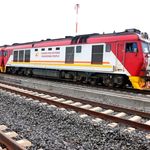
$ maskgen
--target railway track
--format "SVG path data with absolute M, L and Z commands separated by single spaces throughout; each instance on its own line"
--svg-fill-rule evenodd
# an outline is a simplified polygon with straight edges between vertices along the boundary
M 52 106 L 55 106 L 63 108 L 70 110 L 72 110 L 67 113 L 72 113 L 75 111 L 81 113 L 80 117 L 85 117 L 88 115 L 93 116 L 93 122 L 101 122 L 103 119 L 111 122 L 107 125 L 114 128 L 116 126 L 120 124 L 122 124 L 127 125 L 126 130 L 130 132 L 136 129 L 144 130 L 148 131 L 147 138 L 150 138 L 150 133 L 149 135 L 150 129 L 150 113 L 143 112 L 135 110 L 119 107 L 95 102 L 89 101 L 83 99 L 79 99 L 71 97 L 53 93 L 41 91 L 42 90 L 37 90 L 29 88 L 25 88 L 20 86 L 7 85 L 2 83 L 0 83 L 0 89 L 5 90 L 18 95 L 28 97 L 25 99 L 30 100 L 36 100 L 36 102 L 43 102 L 40 104 L 44 105 L 48 104 Z
M 24 139 L 16 140 L 16 139 L 18 135 L 16 132 L 12 131 L 8 131 L 8 130 L 7 126 L 3 125 L 0 125 L 0 150 L 27 150 L 25 149 L 31 147 L 32 143 L 31 145 L 31 142 L 26 139 Z
M 56 79 L 44 78 L 37 76 L 32 77 L 35 79 L 35 78 L 46 81 L 47 80 L 49 80 L 54 81 L 59 83 L 62 82 L 60 83 L 64 82 L 66 85 L 66 83 L 70 85 L 75 85 L 84 87 L 82 86 L 85 86 L 87 88 L 91 88 L 107 91 L 114 91 L 128 93 L 136 94 L 145 95 L 145 96 L 148 95 L 149 97 L 150 93 L 150 90 L 141 90 L 129 88 L 122 88 L 108 87 L 100 85 L 92 85 L 87 83 L 77 82 L 72 82 L 72 79 L 71 81 L 67 80 L 59 79 L 60 80 Z M 7 81 L 7 79 L 11 81 L 13 80 L 13 83 L 19 83 L 17 84 L 21 83 L 21 80 L 17 79 L 14 79 L 17 77 L 15 76 L 20 77 L 21 77 L 23 76 L 5 74 L 1 73 L 0 79 L 2 80 L 6 78 Z M 10 76 L 14 76 L 15 78 L 13 79 L 11 79 L 9 78 Z M 8 77 L 3 77 L 3 75 L 7 76 L 6 75 L 9 77 L 7 78 Z M 27 76 L 26 78 L 28 78 Z
M 39 78 L 37 79 L 48 80 L 46 79 L 59 82 L 69 83 L 67 84 L 72 84 L 76 85 L 89 87 L 94 88 L 100 89 L 103 90 L 111 90 L 115 91 L 117 90 L 119 92 L 124 92 L 138 94 L 146 95 L 150 95 L 150 90 L 142 90 L 134 89 L 130 87 L 123 88 L 115 87 L 107 87 L 103 85 L 99 84 L 92 84 L 82 81 L 84 82 L 73 82 L 72 80 L 64 79 L 54 79 L 46 78 L 45 76 L 45 78 L 38 76 L 33 76 L 33 78 Z

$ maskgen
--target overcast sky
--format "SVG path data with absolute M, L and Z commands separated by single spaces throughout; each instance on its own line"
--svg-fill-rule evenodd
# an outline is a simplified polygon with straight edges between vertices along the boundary
M 137 28 L 141 30 L 150 34 L 150 0 L 0 0 L 0 45 L 16 43 L 33 41 L 50 38 L 58 38 L 63 37 L 67 35 L 75 35 L 75 23 L 76 17 L 74 8 L 76 3 L 80 3 L 79 16 L 79 25 L 78 34 L 96 33 L 100 33 L 104 32 L 106 33 L 116 31 L 122 31 L 128 28 Z

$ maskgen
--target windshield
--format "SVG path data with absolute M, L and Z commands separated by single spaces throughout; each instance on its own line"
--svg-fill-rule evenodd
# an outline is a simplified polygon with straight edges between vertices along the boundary
M 142 42 L 142 48 L 144 53 L 150 53 L 150 45 L 148 43 Z

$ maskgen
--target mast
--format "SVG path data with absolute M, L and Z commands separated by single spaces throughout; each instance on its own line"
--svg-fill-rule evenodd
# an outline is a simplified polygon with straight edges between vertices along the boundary
M 78 16 L 79 8 L 79 4 L 77 4 L 75 5 L 76 15 L 76 21 L 75 25 L 76 23 L 75 28 L 75 32 L 77 35 L 78 31 Z

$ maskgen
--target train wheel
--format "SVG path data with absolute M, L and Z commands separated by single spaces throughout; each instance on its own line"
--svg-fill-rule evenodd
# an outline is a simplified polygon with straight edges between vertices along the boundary
M 18 70 L 14 68 L 13 68 L 11 72 L 13 74 L 18 74 Z
M 72 82 L 73 80 L 73 82 L 77 82 L 78 80 L 77 76 L 74 75 L 73 78 Z
M 91 85 L 96 85 L 97 83 L 97 79 L 95 78 L 91 78 L 93 79 L 89 79 L 91 80 L 89 81 Z
M 114 79 L 114 86 L 120 88 L 125 88 L 126 84 L 125 78 L 122 76 L 114 76 L 113 81 Z
M 28 69 L 26 69 L 24 74 L 27 76 L 32 76 L 32 70 Z
M 108 87 L 114 87 L 114 85 L 113 78 L 111 78 L 108 76 L 109 77 L 105 77 L 103 80 L 103 84 Z
M 86 83 L 87 83 L 87 80 L 85 76 L 81 76 L 80 78 L 79 76 L 79 82 Z
M 11 74 L 12 73 L 12 69 L 10 68 L 6 68 L 6 73 Z
M 19 69 L 17 72 L 18 75 L 24 75 L 24 70 L 23 69 Z

